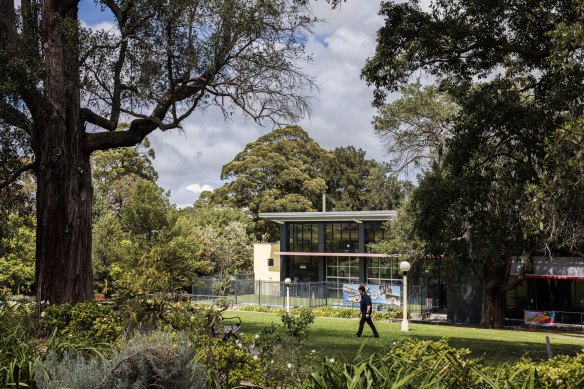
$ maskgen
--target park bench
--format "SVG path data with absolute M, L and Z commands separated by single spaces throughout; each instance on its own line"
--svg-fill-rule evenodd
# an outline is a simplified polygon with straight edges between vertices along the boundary
M 237 333 L 241 328 L 241 318 L 236 316 L 232 317 L 225 317 L 219 314 L 216 321 L 212 324 L 212 337 L 219 337 L 225 340 L 232 338 L 236 340 L 239 339 Z

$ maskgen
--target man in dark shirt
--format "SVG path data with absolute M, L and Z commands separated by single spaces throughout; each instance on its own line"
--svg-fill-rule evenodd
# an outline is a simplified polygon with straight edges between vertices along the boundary
M 372 302 L 370 296 L 366 294 L 365 286 L 361 285 L 358 289 L 361 297 L 360 304 L 361 317 L 358 331 L 355 336 L 360 337 L 362 333 L 365 322 L 369 325 L 373 332 L 375 338 L 379 338 L 379 335 L 371 319 L 372 309 Z

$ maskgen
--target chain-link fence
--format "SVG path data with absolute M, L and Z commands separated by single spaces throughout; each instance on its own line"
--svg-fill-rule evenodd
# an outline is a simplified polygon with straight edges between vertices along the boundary
M 283 281 L 267 281 L 248 279 L 239 279 L 223 280 L 215 278 L 200 278 L 193 284 L 192 293 L 193 300 L 200 302 L 213 303 L 224 302 L 239 305 L 259 305 L 285 308 L 287 303 L 287 287 Z M 327 305 L 327 282 L 294 282 L 289 287 L 289 303 L 291 307 L 308 307 L 313 308 Z
M 206 303 L 224 303 L 240 305 L 253 305 L 285 308 L 287 303 L 287 290 L 284 281 L 266 281 L 241 278 L 226 280 L 215 278 L 199 278 L 192 286 L 192 298 L 196 301 Z M 308 307 L 313 308 L 330 305 L 338 306 L 343 305 L 342 300 L 328 298 L 328 287 L 326 282 L 294 282 L 289 287 L 290 307 Z M 434 299 L 428 296 L 424 287 L 414 286 L 408 286 L 408 308 L 411 313 L 419 313 L 423 317 L 433 311 Z M 377 306 L 373 309 L 385 310 L 390 309 L 401 309 L 400 306 Z M 353 307 L 358 309 L 359 305 L 349 303 L 346 307 Z

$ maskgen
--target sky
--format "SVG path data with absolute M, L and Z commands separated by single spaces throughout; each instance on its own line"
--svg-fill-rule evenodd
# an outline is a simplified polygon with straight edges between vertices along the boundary
M 307 43 L 307 53 L 311 53 L 314 61 L 304 66 L 305 72 L 315 78 L 319 89 L 312 92 L 311 116 L 297 123 L 322 147 L 329 150 L 343 146 L 352 146 L 365 150 L 367 158 L 383 162 L 386 158 L 382 141 L 374 134 L 371 123 L 376 111 L 371 107 L 372 91 L 359 76 L 366 59 L 374 55 L 376 34 L 384 20 L 378 15 L 380 0 L 354 0 L 343 3 L 340 9 L 333 10 L 325 1 L 312 1 L 314 16 L 327 20 L 316 25 Z M 209 110 L 193 114 L 183 122 L 183 131 L 176 130 L 163 133 L 158 130 L 148 136 L 157 156 L 152 163 L 159 174 L 158 185 L 171 192 L 171 202 L 180 207 L 192 205 L 196 201 L 202 190 L 211 190 L 225 184 L 220 179 L 221 168 L 249 143 L 272 130 L 272 127 L 262 127 L 237 115 L 226 121 L 219 111 Z M 79 17 L 83 22 L 92 28 L 101 24 L 108 18 L 94 4 L 93 0 L 81 0 Z

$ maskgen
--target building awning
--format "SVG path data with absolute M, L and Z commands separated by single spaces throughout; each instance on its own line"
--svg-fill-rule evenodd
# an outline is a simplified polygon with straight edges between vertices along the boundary
M 510 277 L 518 277 L 548 279 L 579 280 L 584 280 L 584 259 L 580 257 L 534 257 L 530 267 L 523 272 L 523 267 L 527 265 L 517 258 L 512 262 L 510 272 Z
M 274 254 L 284 256 L 321 256 L 330 257 L 334 256 L 339 257 L 363 257 L 386 258 L 397 258 L 401 256 L 398 254 L 390 254 L 368 253 L 347 253 L 325 252 L 274 252 Z

